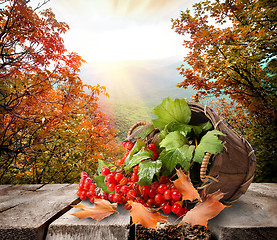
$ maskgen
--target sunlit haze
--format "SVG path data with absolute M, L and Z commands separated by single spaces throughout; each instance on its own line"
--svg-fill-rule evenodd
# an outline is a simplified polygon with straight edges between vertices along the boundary
M 183 80 L 176 69 L 181 63 L 187 51 L 182 44 L 184 37 L 177 34 L 171 28 L 171 20 L 179 17 L 180 11 L 191 7 L 193 2 L 185 0 L 72 0 L 52 0 L 43 7 L 51 8 L 59 21 L 66 22 L 70 28 L 63 36 L 65 45 L 69 52 L 73 51 L 78 53 L 86 62 L 82 68 L 80 74 L 82 79 L 85 83 L 93 85 L 98 84 L 106 86 L 110 99 L 101 99 L 103 105 L 108 106 L 107 112 L 119 118 L 119 112 L 126 115 L 126 106 L 136 106 L 135 110 L 141 113 L 138 119 L 129 121 L 145 120 L 150 117 L 152 107 L 160 103 L 162 98 L 191 97 L 191 92 L 176 88 L 176 84 Z M 33 5 L 42 0 L 31 0 Z
M 69 51 L 74 51 L 79 53 L 87 62 L 96 61 L 112 61 L 132 59 L 149 59 L 164 58 L 172 56 L 179 56 L 179 58 L 184 55 L 185 50 L 182 46 L 182 37 L 175 33 L 171 28 L 171 18 L 175 18 L 179 16 L 181 10 L 191 6 L 191 1 L 181 0 L 83 0 L 51 0 L 45 7 L 51 7 L 56 16 L 59 21 L 63 21 L 69 24 L 70 30 L 64 35 L 65 43 Z

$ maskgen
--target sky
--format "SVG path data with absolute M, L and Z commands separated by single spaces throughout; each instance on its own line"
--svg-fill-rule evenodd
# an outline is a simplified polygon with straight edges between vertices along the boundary
M 44 6 L 52 9 L 59 21 L 64 21 L 69 25 L 70 29 L 64 36 L 65 44 L 68 50 L 77 52 L 88 62 L 134 60 L 157 59 L 171 57 L 175 56 L 181 60 L 187 50 L 182 45 L 183 37 L 175 33 L 171 28 L 171 18 L 177 18 L 180 14 L 180 10 L 184 10 L 192 5 L 192 1 L 186 0 L 77 0 L 51 0 Z M 36 2 L 43 0 L 30 0 Z

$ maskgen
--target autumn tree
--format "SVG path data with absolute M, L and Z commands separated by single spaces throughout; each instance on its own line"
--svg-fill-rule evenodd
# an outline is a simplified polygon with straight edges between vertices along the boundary
M 93 173 L 98 159 L 107 159 L 112 160 L 116 153 L 116 145 L 113 139 L 115 131 L 110 125 L 104 114 L 99 111 L 99 94 L 107 94 L 105 87 L 85 85 L 79 77 L 80 66 L 85 62 L 77 53 L 66 51 L 62 36 L 69 28 L 66 23 L 57 21 L 53 12 L 49 9 L 38 12 L 47 1 L 43 2 L 33 9 L 30 5 L 28 0 L 6 0 L 0 2 L 0 132 L 0 183 L 35 183 L 72 182 L 79 178 L 80 172 L 84 170 Z
M 263 0 L 211 0 L 207 0 L 194 4 L 192 11 L 188 10 L 182 12 L 178 19 L 173 20 L 172 28 L 179 34 L 186 36 L 184 44 L 191 52 L 183 59 L 190 66 L 186 69 L 183 64 L 178 69 L 185 80 L 177 85 L 186 89 L 189 85 L 197 90 L 195 101 L 207 96 L 222 97 L 220 106 L 220 110 L 227 123 L 250 141 L 254 148 L 257 156 L 258 162 L 256 181 L 277 181 L 276 176 L 277 165 L 276 148 L 277 142 L 276 137 L 277 105 L 276 88 L 277 83 L 276 79 L 277 23 L 277 1 Z

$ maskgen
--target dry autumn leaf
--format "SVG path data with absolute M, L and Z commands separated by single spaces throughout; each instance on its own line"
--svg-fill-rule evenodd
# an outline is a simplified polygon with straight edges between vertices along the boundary
M 180 225 L 184 224 L 186 222 L 192 225 L 192 226 L 197 225 L 201 225 L 206 227 L 207 229 L 208 220 L 213 218 L 219 214 L 226 206 L 219 202 L 219 201 L 225 194 L 218 190 L 218 191 L 211 194 L 207 195 L 204 201 L 198 204 L 184 216 L 182 220 L 179 224 Z
M 181 169 L 176 170 L 176 171 L 178 178 L 178 179 L 173 182 L 176 188 L 182 195 L 182 199 L 183 201 L 188 200 L 192 201 L 196 199 L 199 199 L 197 200 L 201 201 L 201 199 L 197 190 L 196 190 L 191 182 L 189 175 L 185 175 Z
M 145 207 L 140 203 L 130 201 L 128 202 L 132 207 L 129 214 L 132 218 L 132 221 L 135 225 L 135 223 L 139 223 L 144 226 L 148 228 L 151 228 L 156 229 L 157 223 L 159 222 L 163 223 L 167 222 L 167 216 L 162 215 L 155 209 L 151 208 L 147 208 Z
M 72 214 L 80 219 L 87 218 L 92 218 L 96 220 L 97 222 L 108 216 L 109 216 L 114 213 L 117 207 L 117 204 L 115 203 L 110 203 L 109 201 L 101 199 L 95 199 L 94 206 L 92 207 L 88 207 L 82 204 L 74 205 L 72 206 L 75 208 L 84 209 L 82 210 Z

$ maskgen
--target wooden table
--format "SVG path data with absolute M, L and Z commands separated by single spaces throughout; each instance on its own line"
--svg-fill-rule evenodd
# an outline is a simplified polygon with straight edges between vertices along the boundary
M 48 185 L 0 185 L 0 240 L 9 239 L 15 240 L 20 239 L 32 240 L 39 239 L 55 240 L 88 239 L 100 240 L 104 239 L 111 240 L 115 239 L 124 240 L 131 240 L 136 238 L 138 232 L 141 228 L 131 224 L 131 220 L 126 210 L 120 205 L 117 210 L 119 214 L 115 214 L 99 222 L 91 219 L 84 219 L 80 220 L 70 214 L 79 210 L 70 208 L 71 205 L 76 204 L 80 201 L 76 194 L 77 184 L 50 184 Z M 277 235 L 277 184 L 259 184 L 253 183 L 250 187 L 246 194 L 241 197 L 232 207 L 226 208 L 215 218 L 209 221 L 209 228 L 216 239 L 275 239 Z M 175 221 L 174 217 L 170 216 L 170 222 Z M 89 201 L 84 201 L 84 204 L 89 205 Z M 166 239 L 171 239 L 169 235 Z
M 80 201 L 75 193 L 76 191 L 77 185 L 63 184 L 53 184 L 49 185 L 0 185 L 0 239 L 29 239 L 44 239 L 46 235 L 49 224 L 54 221 L 70 209 L 70 205 L 79 203 Z

